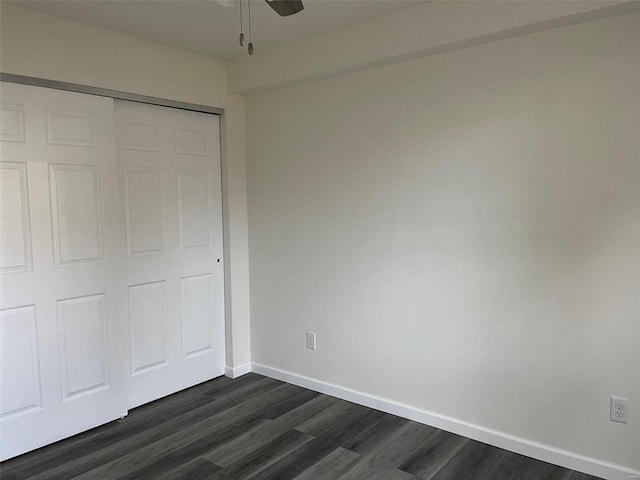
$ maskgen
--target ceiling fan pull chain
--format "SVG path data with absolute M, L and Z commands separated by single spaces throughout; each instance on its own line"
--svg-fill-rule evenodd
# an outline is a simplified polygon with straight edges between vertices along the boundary
M 243 31 L 243 25 L 242 6 L 242 0 L 239 1 L 240 11 L 240 29 L 239 40 L 240 46 L 244 46 L 244 42 L 245 38 Z
M 251 17 L 251 0 L 248 0 L 248 34 L 249 38 L 248 49 L 248 53 L 249 55 L 253 55 L 254 51 L 252 40 Z

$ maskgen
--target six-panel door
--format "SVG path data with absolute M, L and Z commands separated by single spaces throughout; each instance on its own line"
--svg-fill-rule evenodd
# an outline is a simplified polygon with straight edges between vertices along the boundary
M 116 112 L 118 131 L 118 151 L 125 204 L 127 256 L 122 274 L 128 289 L 128 311 L 131 363 L 128 407 L 134 407 L 220 375 L 224 374 L 224 314 L 223 263 L 219 120 L 216 116 L 116 100 Z
M 1 113 L 0 216 L 0 458 L 5 459 L 120 417 L 126 413 L 126 340 L 123 310 L 127 288 L 118 281 L 124 253 L 123 241 L 124 229 L 120 218 L 113 121 L 113 103 L 111 99 L 54 90 L 3 83 Z

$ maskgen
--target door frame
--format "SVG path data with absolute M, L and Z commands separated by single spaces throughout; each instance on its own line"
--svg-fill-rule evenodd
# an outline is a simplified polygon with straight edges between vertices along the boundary
M 224 136 L 226 129 L 225 109 L 223 108 L 191 103 L 96 87 L 80 84 L 59 81 L 36 77 L 0 72 L 0 82 L 5 82 L 67 91 L 109 98 L 116 100 L 123 100 L 208 114 L 218 115 L 220 119 L 220 157 L 222 204 L 223 261 L 224 303 L 224 351 L 226 376 L 234 377 L 231 358 L 232 348 L 231 307 L 231 279 L 230 260 L 229 215 L 229 196 L 227 184 L 226 151 L 226 140 Z

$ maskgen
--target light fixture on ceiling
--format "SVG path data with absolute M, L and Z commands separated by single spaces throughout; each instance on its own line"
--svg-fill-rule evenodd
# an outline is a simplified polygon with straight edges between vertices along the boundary
M 279 15 L 283 17 L 292 15 L 298 13 L 304 9 L 304 6 L 301 0 L 265 0 L 266 3 Z M 219 4 L 226 7 L 233 7 L 237 4 L 239 5 L 240 17 L 240 27 L 239 42 L 240 46 L 244 46 L 245 42 L 245 36 L 243 30 L 244 25 L 243 18 L 243 0 L 214 0 Z M 248 48 L 248 54 L 253 56 L 254 50 L 251 32 L 251 0 L 246 0 L 247 6 Z

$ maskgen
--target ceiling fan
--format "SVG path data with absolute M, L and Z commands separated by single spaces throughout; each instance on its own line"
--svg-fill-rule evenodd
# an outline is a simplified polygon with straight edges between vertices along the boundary
M 302 0 L 265 0 L 268 5 L 281 16 L 289 16 L 297 13 L 303 10 L 304 8 Z
M 304 9 L 304 6 L 301 0 L 264 0 L 276 13 L 282 17 L 289 16 L 298 13 Z M 242 6 L 243 0 L 215 0 L 217 3 L 226 7 L 234 7 L 237 3 L 240 7 L 240 29 L 239 42 L 241 46 L 244 46 L 245 37 L 243 31 L 243 11 Z M 253 55 L 254 50 L 252 41 L 251 40 L 251 0 L 247 0 L 248 18 L 248 35 L 249 33 L 248 51 L 249 55 Z
M 301 0 L 265 0 L 268 5 L 281 16 L 290 16 L 303 10 L 304 6 Z M 239 0 L 214 0 L 219 4 L 226 7 L 234 7 Z

